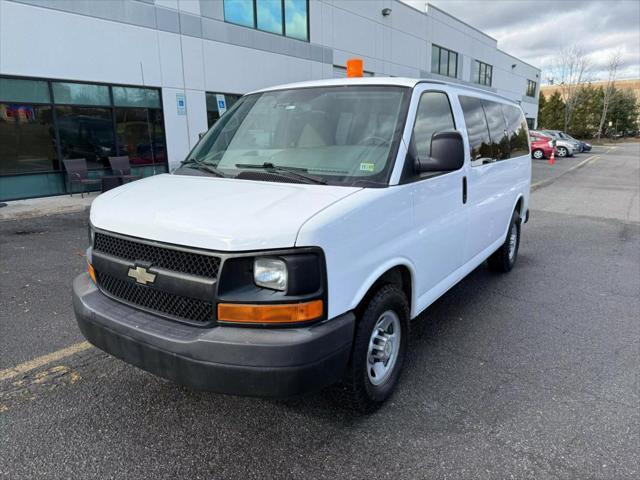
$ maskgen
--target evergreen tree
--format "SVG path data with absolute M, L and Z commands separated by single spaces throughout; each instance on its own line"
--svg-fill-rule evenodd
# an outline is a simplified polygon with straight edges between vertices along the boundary
M 610 120 L 612 124 L 611 130 L 618 132 L 622 132 L 630 130 L 637 130 L 638 126 L 637 122 L 638 118 L 638 106 L 636 98 L 633 92 L 629 90 L 625 90 L 615 89 L 612 95 L 611 100 L 610 108 L 607 115 L 606 126 Z
M 548 98 L 544 101 L 539 111 L 538 125 L 540 129 L 556 129 L 561 130 L 564 124 L 565 106 L 560 94 L 557 90 Z
M 600 118 L 598 113 L 602 111 L 603 91 L 602 87 L 595 88 L 589 85 L 582 88 L 574 110 L 571 122 L 568 129 L 568 133 L 578 138 L 590 138 L 597 131 Z

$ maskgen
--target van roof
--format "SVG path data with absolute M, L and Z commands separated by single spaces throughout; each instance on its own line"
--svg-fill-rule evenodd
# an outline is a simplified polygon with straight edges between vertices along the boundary
M 424 79 L 401 77 L 359 77 L 357 78 L 340 78 L 300 82 L 279 85 L 253 91 L 247 94 L 287 89 L 307 88 L 329 86 L 366 85 L 396 86 L 412 88 L 421 83 L 428 83 L 436 85 L 446 85 L 458 89 L 484 95 L 505 101 L 517 105 L 517 103 L 513 100 L 482 88 L 458 83 L 433 79 Z

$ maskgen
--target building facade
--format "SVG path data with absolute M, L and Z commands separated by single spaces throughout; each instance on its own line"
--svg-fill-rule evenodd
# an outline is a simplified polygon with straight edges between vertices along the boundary
M 434 78 L 474 85 L 520 102 L 530 125 L 536 122 L 540 70 L 498 49 L 497 40 L 430 5 L 423 13 L 397 0 L 0 0 L 0 201 L 68 193 L 64 164 L 66 158 L 86 158 L 91 178 L 110 174 L 107 156 L 128 155 L 135 172 L 145 175 L 164 172 L 178 166 L 203 133 L 245 92 L 277 84 L 344 76 L 347 58 L 363 57 L 365 75 Z

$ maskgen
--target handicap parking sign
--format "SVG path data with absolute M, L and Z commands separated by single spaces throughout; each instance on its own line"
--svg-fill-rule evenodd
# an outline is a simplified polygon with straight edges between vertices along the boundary
M 216 99 L 218 108 L 218 112 L 221 117 L 226 111 L 227 110 L 226 105 L 226 100 L 224 94 L 216 94 Z
M 177 94 L 176 95 L 176 99 L 177 111 L 178 115 L 186 115 L 186 98 L 184 94 L 180 93 L 179 93 Z

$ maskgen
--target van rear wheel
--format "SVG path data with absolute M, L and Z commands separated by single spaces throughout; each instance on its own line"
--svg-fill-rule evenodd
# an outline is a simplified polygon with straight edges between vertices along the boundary
M 515 264 L 519 248 L 521 229 L 521 220 L 519 214 L 516 209 L 512 216 L 506 239 L 500 248 L 489 257 L 488 264 L 490 269 L 497 272 L 509 272 Z
M 358 320 L 352 354 L 343 383 L 343 391 L 352 407 L 360 412 L 367 413 L 374 411 L 391 396 L 399 379 L 407 350 L 409 327 L 409 306 L 405 295 L 397 285 L 387 284 L 378 289 L 361 311 Z

